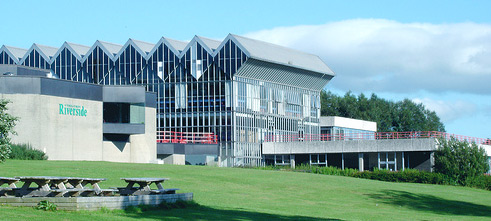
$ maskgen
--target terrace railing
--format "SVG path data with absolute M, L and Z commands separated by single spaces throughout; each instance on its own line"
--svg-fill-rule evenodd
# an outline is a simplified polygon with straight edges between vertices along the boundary
M 217 139 L 217 135 L 215 135 L 212 133 L 207 133 L 197 132 L 193 133 L 189 132 L 185 132 L 163 131 L 157 131 L 157 143 L 174 143 L 189 144 L 187 143 L 194 144 L 216 144 L 218 143 Z
M 410 132 L 375 132 L 357 133 L 335 134 L 306 134 L 284 135 L 269 135 L 265 137 L 265 142 L 286 142 L 303 141 L 307 142 L 316 141 L 325 141 L 348 140 L 374 140 L 397 139 L 409 139 L 432 138 L 440 138 L 449 139 L 452 137 L 459 140 L 464 141 L 473 142 L 479 144 L 491 145 L 491 139 L 480 138 L 460 135 L 452 134 L 444 132 L 432 131 L 412 131 Z

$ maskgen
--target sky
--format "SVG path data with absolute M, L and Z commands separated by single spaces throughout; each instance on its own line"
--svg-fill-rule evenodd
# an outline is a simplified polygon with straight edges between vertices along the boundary
M 407 98 L 423 104 L 438 114 L 449 133 L 491 139 L 491 17 L 489 13 L 491 1 L 333 1 L 248 0 L 244 1 L 93 1 L 21 1 L 1 0 L 3 22 L 0 26 L 0 44 L 28 49 L 34 43 L 59 47 L 66 41 L 91 46 L 97 39 L 123 45 L 130 38 L 155 43 L 163 36 L 179 40 L 190 40 L 195 35 L 221 40 L 231 33 L 265 41 L 317 55 L 337 74 L 325 88 L 341 96 L 350 91 L 356 94 L 364 93 L 368 95 L 374 93 L 383 98 L 396 101 Z

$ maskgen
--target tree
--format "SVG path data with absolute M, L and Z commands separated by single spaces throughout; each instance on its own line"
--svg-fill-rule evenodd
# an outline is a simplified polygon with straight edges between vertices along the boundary
M 467 180 L 481 175 L 488 171 L 487 157 L 484 149 L 477 146 L 477 143 L 469 143 L 466 141 L 460 141 L 453 137 L 447 140 L 442 138 L 438 140 L 439 146 L 437 150 L 434 154 L 434 158 L 435 162 L 434 167 L 435 172 L 441 173 L 446 175 L 458 184 L 465 185 Z
M 321 91 L 321 116 L 338 116 L 358 119 L 377 122 L 377 130 L 383 132 L 425 131 L 445 131 L 444 126 L 435 112 L 426 109 L 423 104 L 418 104 L 408 99 L 402 101 L 396 102 L 380 98 L 373 93 L 369 98 L 362 93 L 358 96 L 348 92 L 342 97 L 329 92 Z
M 9 135 L 14 134 L 16 133 L 13 129 L 15 125 L 17 118 L 13 116 L 6 112 L 7 110 L 7 105 L 9 101 L 1 99 L 0 100 L 0 162 L 6 161 L 4 160 L 8 158 L 8 157 L 11 151 L 10 140 Z

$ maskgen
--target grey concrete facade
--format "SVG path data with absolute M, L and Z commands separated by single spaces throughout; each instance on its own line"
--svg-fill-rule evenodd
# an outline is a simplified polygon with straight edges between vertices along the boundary
M 145 103 L 149 100 L 154 102 L 144 106 L 144 121 L 139 125 L 122 124 L 116 125 L 103 123 L 103 96 L 110 97 L 111 101 L 124 102 L 124 99 L 118 100 L 118 96 L 113 94 L 125 89 L 114 90 L 111 88 L 103 89 L 110 86 L 104 86 L 33 76 L 0 76 L 0 99 L 5 99 L 11 101 L 8 105 L 8 112 L 19 119 L 15 128 L 17 135 L 12 136 L 12 143 L 28 143 L 34 148 L 45 152 L 50 160 L 81 160 L 147 163 L 156 161 L 155 94 L 151 93 L 146 93 L 144 89 L 136 86 L 128 87 L 131 92 L 131 96 L 136 98 L 139 102 Z M 112 137 L 119 137 L 127 135 L 127 140 L 113 140 Z M 154 100 L 145 98 L 152 95 Z
M 399 170 L 403 170 L 406 168 L 412 168 L 420 170 L 431 171 L 434 164 L 433 153 L 437 148 L 437 140 L 434 138 L 423 138 L 421 139 L 379 140 L 346 140 L 328 141 L 306 142 L 271 142 L 263 143 L 262 148 L 262 154 L 266 156 L 265 161 L 266 164 L 273 162 L 276 165 L 290 165 L 295 168 L 295 164 L 305 164 L 327 166 L 335 166 L 342 169 L 349 168 L 353 168 L 362 171 L 376 168 L 380 169 Z M 287 161 L 284 160 L 287 155 Z M 281 162 L 277 160 L 281 158 Z
M 349 140 L 327 141 L 299 142 L 266 142 L 262 144 L 262 154 L 303 154 L 326 153 L 353 153 L 376 152 L 393 152 L 416 151 L 435 151 L 437 147 L 436 139 L 432 138 L 425 138 L 421 139 L 411 139 L 389 140 Z

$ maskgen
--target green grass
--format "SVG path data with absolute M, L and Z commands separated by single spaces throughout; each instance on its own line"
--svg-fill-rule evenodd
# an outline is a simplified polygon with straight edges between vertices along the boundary
M 181 209 L 140 211 L 108 211 L 104 210 L 92 212 L 39 211 L 32 208 L 23 208 L 0 206 L 0 219 L 75 220 L 97 219 L 101 220 L 152 219 L 252 220 L 308 220 L 312 219 L 383 220 L 462 220 L 491 219 L 491 191 L 463 187 L 405 183 L 393 183 L 337 176 L 251 169 L 139 164 L 96 162 L 37 161 L 9 160 L 0 165 L 0 176 L 70 176 L 104 178 L 109 179 L 100 185 L 105 188 L 120 187 L 126 184 L 118 178 L 125 177 L 167 177 L 172 178 L 163 185 L 167 188 L 180 188 L 182 192 L 193 192 L 195 201 L 199 205 Z

